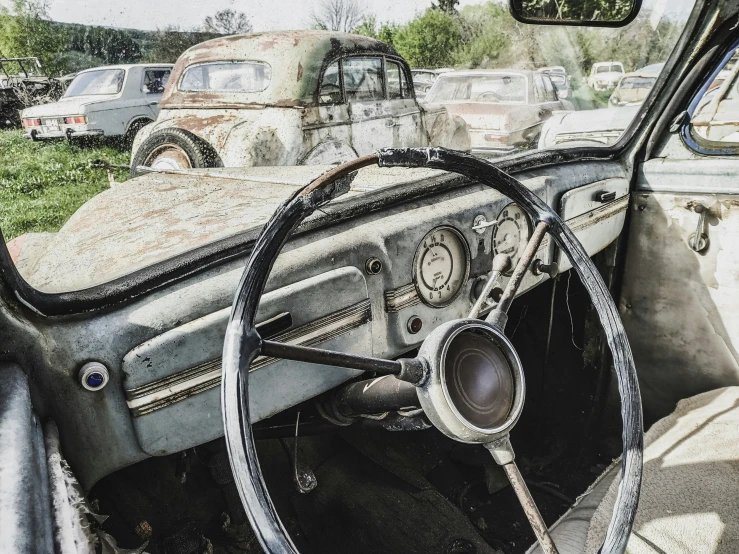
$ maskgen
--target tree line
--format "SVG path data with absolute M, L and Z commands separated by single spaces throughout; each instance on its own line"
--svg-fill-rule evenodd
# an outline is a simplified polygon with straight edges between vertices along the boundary
M 648 64 L 664 61 L 678 38 L 681 28 L 677 22 L 662 18 L 655 29 L 649 22 L 649 13 L 643 13 L 627 27 L 613 29 L 578 27 L 546 27 L 525 25 L 513 20 L 506 5 L 493 1 L 458 9 L 458 0 L 438 0 L 405 24 L 380 23 L 375 15 L 366 11 L 362 0 L 318 0 L 309 23 L 314 28 L 357 33 L 376 38 L 391 45 L 414 67 L 498 68 L 509 67 L 521 69 L 555 65 L 564 66 L 577 82 L 595 61 L 618 60 L 630 71 Z M 0 10 L 0 51 L 7 56 L 38 56 L 50 75 L 60 75 L 105 64 L 146 62 L 173 62 L 190 46 L 221 35 L 249 32 L 253 29 L 246 13 L 223 10 L 205 19 L 199 30 L 184 30 L 174 27 L 153 31 L 144 31 L 51 22 L 48 16 L 49 0 L 13 0 L 11 9 Z M 571 2 L 587 1 L 590 10 L 597 2 L 609 4 L 613 0 L 569 0 Z M 567 7 L 567 0 L 560 0 L 557 5 Z M 550 0 L 535 0 L 543 5 Z

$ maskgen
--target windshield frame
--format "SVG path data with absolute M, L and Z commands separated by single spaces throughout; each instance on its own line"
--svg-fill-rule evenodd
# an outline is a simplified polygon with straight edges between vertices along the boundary
M 120 95 L 124 90 L 127 84 L 130 72 L 129 68 L 117 67 L 105 67 L 79 72 L 70 83 L 62 98 L 75 98 L 85 96 L 106 96 L 110 97 Z M 92 93 L 68 95 L 68 93 L 71 89 L 75 81 L 86 74 L 93 73 L 98 73 L 109 72 L 107 71 L 123 72 L 124 76 L 117 91 L 114 93 Z
M 676 112 L 672 108 L 674 103 L 688 102 L 704 84 L 703 74 L 714 70 L 703 67 L 701 63 L 713 56 L 720 56 L 725 41 L 730 44 L 739 39 L 735 18 L 739 11 L 722 11 L 703 0 L 697 0 L 682 32 L 649 95 L 618 141 L 610 146 L 579 146 L 520 152 L 495 159 L 495 166 L 514 175 L 521 171 L 579 162 L 619 160 L 628 166 L 634 163 L 635 148 L 648 147 L 669 126 Z M 259 229 L 236 234 L 151 265 L 108 282 L 85 289 L 61 293 L 45 293 L 33 287 L 21 276 L 12 259 L 4 238 L 0 247 L 0 283 L 13 292 L 19 307 L 34 313 L 36 317 L 55 318 L 86 316 L 129 304 L 190 277 L 240 258 L 245 259 L 251 252 Z M 327 226 L 336 222 L 390 208 L 416 198 L 428 197 L 475 184 L 453 175 L 441 183 L 422 182 L 383 189 L 346 200 L 345 210 L 330 210 L 321 221 L 308 221 L 292 235 L 297 236 L 314 228 Z M 670 94 L 661 95 L 665 87 L 671 87 Z M 700 36 L 707 36 L 709 40 L 700 40 Z

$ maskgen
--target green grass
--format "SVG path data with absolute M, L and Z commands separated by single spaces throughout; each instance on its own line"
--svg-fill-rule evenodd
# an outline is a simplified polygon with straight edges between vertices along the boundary
M 96 143 L 84 146 L 61 141 L 47 142 L 34 142 L 25 138 L 21 130 L 0 131 L 0 228 L 6 241 L 28 232 L 57 231 L 77 209 L 89 199 L 109 187 L 106 170 L 90 168 L 90 163 L 98 159 L 117 164 L 129 164 L 129 152 L 120 147 Z M 125 169 L 115 170 L 116 180 L 123 180 L 129 175 Z

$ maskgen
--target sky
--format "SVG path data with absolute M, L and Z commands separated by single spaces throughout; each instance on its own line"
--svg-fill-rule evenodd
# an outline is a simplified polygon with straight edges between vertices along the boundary
M 150 30 L 175 25 L 184 28 L 199 27 L 205 17 L 226 8 L 244 12 L 249 16 L 255 31 L 309 28 L 312 9 L 320 0 L 106 0 L 50 0 L 50 17 L 56 21 Z M 376 14 L 379 22 L 391 21 L 397 23 L 403 23 L 413 18 L 415 14 L 430 6 L 432 0 L 364 0 L 366 11 Z M 460 7 L 482 3 L 486 0 L 460 0 Z M 8 5 L 11 0 L 0 0 L 0 5 Z

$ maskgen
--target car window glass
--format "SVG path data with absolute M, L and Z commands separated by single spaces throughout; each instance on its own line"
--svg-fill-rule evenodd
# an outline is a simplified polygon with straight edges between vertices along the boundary
M 269 85 L 271 78 L 271 66 L 261 62 L 219 62 L 196 65 L 189 67 L 184 73 L 180 81 L 179 87 L 180 91 L 220 91 L 243 92 L 259 92 L 265 90 Z
M 403 84 L 401 78 L 401 69 L 398 63 L 387 60 L 386 64 L 388 99 L 398 99 L 403 97 L 403 91 L 402 93 Z
M 69 97 L 87 95 L 101 95 L 116 94 L 120 92 L 124 81 L 125 71 L 121 69 L 110 69 L 84 72 L 75 77 L 67 89 L 65 96 Z
M 401 85 L 403 98 L 412 98 L 411 88 L 411 84 L 408 80 L 406 74 L 406 73 L 401 66 L 400 71 Z
M 142 88 L 142 92 L 149 94 L 159 94 L 163 93 L 171 73 L 171 69 L 147 69 L 144 73 L 144 80 Z
M 535 103 L 542 103 L 546 101 L 545 87 L 544 86 L 543 79 L 541 75 L 534 75 L 534 87 Z
M 545 101 L 550 102 L 556 102 L 557 98 L 551 81 L 548 76 L 542 76 L 541 78 L 544 85 L 545 95 Z
M 527 97 L 525 76 L 518 74 L 509 74 L 497 73 L 456 75 L 450 73 L 440 76 L 426 97 L 427 102 L 462 102 L 466 101 L 500 103 L 524 103 Z
M 724 147 L 730 144 L 734 146 L 739 145 L 739 52 L 734 54 L 709 85 L 706 92 L 700 100 L 691 118 L 691 128 L 693 136 L 700 140 L 715 143 L 721 143 Z
M 340 80 L 339 62 L 338 61 L 329 65 L 324 72 L 319 92 L 319 102 L 322 104 L 331 104 L 340 103 L 342 99 Z
M 350 58 L 343 61 L 343 71 L 344 85 L 348 102 L 358 101 L 384 100 L 382 70 L 382 60 L 379 58 Z

